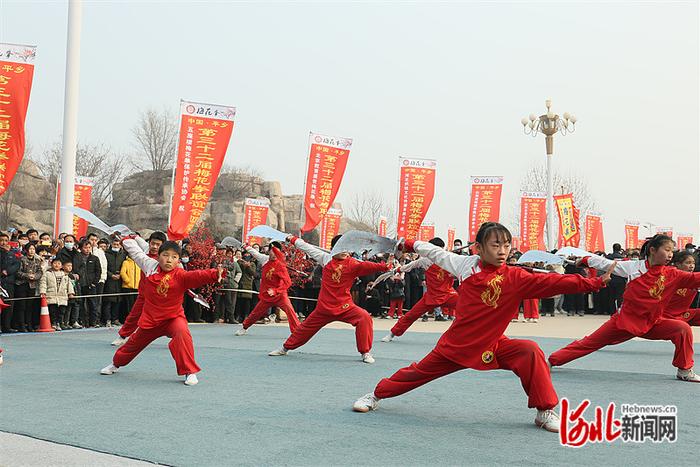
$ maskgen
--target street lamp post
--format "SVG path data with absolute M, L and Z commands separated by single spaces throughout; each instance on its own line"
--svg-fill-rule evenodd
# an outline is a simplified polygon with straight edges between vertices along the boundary
M 548 249 L 551 250 L 555 248 L 555 241 L 553 237 L 554 221 L 553 194 L 553 178 L 552 163 L 554 136 L 558 131 L 563 135 L 575 132 L 576 117 L 566 112 L 561 117 L 551 111 L 551 100 L 549 99 L 544 102 L 547 109 L 546 113 L 538 117 L 533 114 L 523 118 L 521 120 L 525 134 L 535 137 L 540 132 L 544 134 L 546 138 L 547 170 L 547 241 Z

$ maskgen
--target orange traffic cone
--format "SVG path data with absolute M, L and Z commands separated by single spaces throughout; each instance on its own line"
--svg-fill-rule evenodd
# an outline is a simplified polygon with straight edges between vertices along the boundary
M 41 297 L 40 325 L 39 332 L 53 332 L 55 331 L 51 325 L 50 315 L 49 313 L 47 301 L 45 297 Z

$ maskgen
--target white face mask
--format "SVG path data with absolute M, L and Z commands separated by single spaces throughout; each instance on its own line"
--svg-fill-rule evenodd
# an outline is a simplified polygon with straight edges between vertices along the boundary
M 70 250 L 73 249 L 74 245 L 74 243 L 70 242 L 66 242 L 64 245 L 66 249 Z
M 181 261 L 184 265 L 185 264 L 189 262 L 189 258 L 187 257 L 183 257 L 182 259 L 181 257 Z
M 119 248 L 111 248 L 113 252 L 120 252 L 121 249 Z

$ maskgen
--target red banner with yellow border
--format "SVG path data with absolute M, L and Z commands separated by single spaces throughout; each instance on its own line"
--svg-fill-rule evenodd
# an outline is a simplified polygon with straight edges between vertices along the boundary
M 574 205 L 573 195 L 571 193 L 555 196 L 553 196 L 559 219 L 559 240 L 560 246 L 568 246 L 579 247 L 580 241 L 580 233 L 578 209 Z
M 398 209 L 397 228 L 397 237 L 409 240 L 416 240 L 422 223 L 428 211 L 434 196 L 435 188 L 435 177 L 437 164 L 435 160 L 429 159 L 404 158 L 399 157 L 399 176 Z
M 177 160 L 175 166 L 168 235 L 171 240 L 179 240 L 185 238 L 201 217 L 205 210 L 219 175 L 233 130 L 236 111 L 235 107 L 230 107 L 191 102 L 181 100 L 181 112 Z
M 447 250 L 450 251 L 454 249 L 454 243 L 456 235 L 456 231 L 455 227 L 451 226 L 448 226 L 447 233 Z
M 512 245 L 515 248 L 524 253 L 530 250 L 538 250 L 542 251 L 546 250 L 544 239 L 544 230 L 546 222 L 546 193 L 542 192 L 521 192 L 520 227 L 520 237 L 519 248 Z
M 420 227 L 418 236 L 418 240 L 423 241 L 428 241 L 435 237 L 435 224 L 431 222 L 429 223 L 423 223 Z
M 639 229 L 640 223 L 637 221 L 625 221 L 625 250 L 630 250 L 638 248 L 639 244 Z
M 93 178 L 76 176 L 74 180 L 74 207 L 78 207 L 90 211 L 91 209 L 91 199 L 93 187 Z M 86 235 L 89 225 L 87 221 L 75 215 L 73 217 L 72 232 L 78 239 Z M 58 238 L 59 233 L 58 231 L 60 223 L 60 194 L 61 186 L 60 177 L 57 183 L 57 189 L 55 205 L 54 238 Z
M 584 249 L 590 252 L 605 251 L 605 247 L 602 218 L 602 213 L 591 212 L 586 214 L 585 223 L 585 236 Z
M 333 208 L 329 208 L 321 222 L 321 231 L 319 241 L 319 247 L 329 250 L 331 249 L 331 242 L 334 237 L 339 234 L 342 214 L 342 210 Z
M 379 219 L 378 228 L 378 235 L 386 237 L 388 228 L 388 221 L 386 217 L 382 215 Z
M 258 225 L 266 225 L 270 202 L 265 198 L 246 198 L 244 205 L 244 213 L 242 237 L 246 243 L 253 244 L 257 243 L 262 245 L 262 238 L 258 237 L 249 236 L 248 232 Z
M 0 197 L 7 190 L 19 167 L 23 158 L 25 149 L 25 123 L 32 85 L 36 47 L 32 46 L 9 44 L 0 44 Z
M 482 224 L 488 222 L 499 222 L 500 210 L 500 204 L 503 176 L 471 176 L 470 193 L 469 224 L 469 241 L 475 241 L 477 232 Z

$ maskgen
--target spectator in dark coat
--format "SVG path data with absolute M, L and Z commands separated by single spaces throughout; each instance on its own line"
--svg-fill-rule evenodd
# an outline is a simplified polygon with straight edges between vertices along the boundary
M 99 283 L 101 275 L 101 266 L 98 258 L 91 253 L 92 247 L 89 241 L 84 240 L 79 243 L 80 256 L 78 269 L 75 268 L 75 263 L 73 266 L 79 277 L 80 295 L 84 296 L 90 296 L 83 298 L 82 319 L 84 326 L 96 327 L 100 327 L 100 316 L 98 306 L 98 298 L 94 296 L 97 290 L 97 284 Z
M 15 289 L 16 275 L 19 270 L 21 265 L 19 257 L 22 255 L 17 250 L 10 247 L 10 236 L 3 232 L 0 235 L 0 284 L 5 290 L 9 296 L 9 298 L 13 298 Z M 13 302 L 6 302 L 10 305 L 0 313 L 1 328 L 3 333 L 18 332 L 11 326 L 13 315 Z
M 118 240 L 113 240 L 109 249 L 105 253 L 107 268 L 107 274 L 103 292 L 106 296 L 102 296 L 102 320 L 108 327 L 113 325 L 117 326 L 121 325 L 119 318 L 119 308 L 121 300 L 120 296 L 109 296 L 112 294 L 116 294 L 120 293 L 122 288 L 121 271 L 122 265 L 125 260 L 126 256 Z

